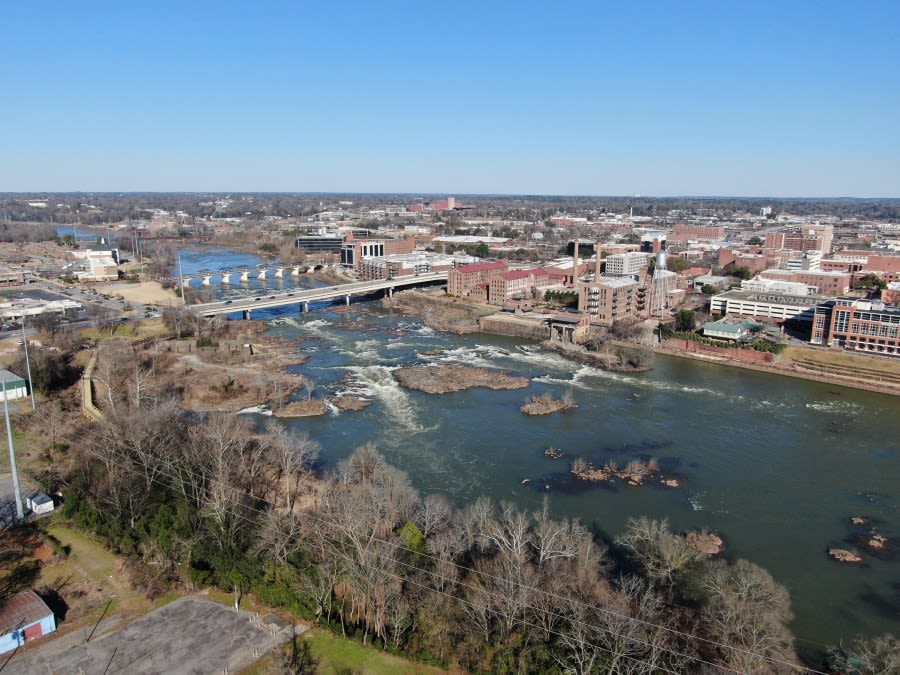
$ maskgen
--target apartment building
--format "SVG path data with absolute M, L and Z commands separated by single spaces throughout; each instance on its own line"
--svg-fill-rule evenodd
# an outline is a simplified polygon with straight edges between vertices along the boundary
M 601 277 L 597 280 L 578 284 L 578 310 L 588 316 L 591 323 L 608 326 L 618 321 L 635 316 L 638 308 L 639 283 L 630 277 Z

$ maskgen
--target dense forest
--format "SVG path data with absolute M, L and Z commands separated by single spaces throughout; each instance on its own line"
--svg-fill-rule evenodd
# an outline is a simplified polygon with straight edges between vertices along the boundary
M 287 432 L 278 422 L 256 429 L 247 417 L 228 414 L 190 416 L 180 409 L 178 383 L 154 376 L 154 351 L 125 343 L 101 352 L 94 377 L 104 421 L 63 430 L 56 401 L 49 400 L 31 418 L 29 431 L 44 438 L 42 484 L 65 495 L 64 516 L 100 536 L 112 550 L 127 557 L 130 582 L 152 598 L 174 587 L 215 585 L 237 595 L 252 592 L 264 601 L 363 641 L 428 662 L 479 672 L 789 672 L 801 669 L 788 625 L 792 616 L 788 592 L 765 570 L 747 560 L 715 560 L 693 549 L 685 535 L 671 531 L 666 522 L 635 518 L 622 536 L 614 540 L 573 520 L 554 518 L 550 501 L 533 513 L 482 498 L 459 509 L 439 494 L 419 495 L 403 472 L 391 466 L 373 444 L 356 448 L 345 462 L 325 470 L 317 461 L 319 447 L 313 438 Z M 69 385 L 75 378 L 61 378 L 46 390 Z

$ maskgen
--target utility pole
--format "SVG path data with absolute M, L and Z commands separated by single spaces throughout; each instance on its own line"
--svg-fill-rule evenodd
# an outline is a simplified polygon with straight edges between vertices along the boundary
M 35 409 L 35 403 L 34 392 L 30 368 L 30 364 L 28 348 L 28 341 L 25 334 L 25 316 L 24 312 L 21 318 L 23 346 L 25 351 L 26 365 L 30 395 L 31 396 L 32 408 Z
M 20 486 L 13 443 L 13 438 L 9 413 L 6 379 L 3 379 L 2 388 L 4 403 L 4 407 L 8 446 L 10 459 L 10 469 L 12 474 L 17 516 L 18 521 L 24 520 L 24 511 Z

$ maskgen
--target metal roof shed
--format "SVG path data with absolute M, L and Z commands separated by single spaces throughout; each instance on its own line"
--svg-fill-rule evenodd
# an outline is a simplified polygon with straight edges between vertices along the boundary
M 6 400 L 13 400 L 26 397 L 28 396 L 28 390 L 27 383 L 25 379 L 5 369 L 0 369 L 0 383 L 5 384 L 6 396 Z M 3 400 L 3 395 L 2 386 L 0 386 L 0 400 Z

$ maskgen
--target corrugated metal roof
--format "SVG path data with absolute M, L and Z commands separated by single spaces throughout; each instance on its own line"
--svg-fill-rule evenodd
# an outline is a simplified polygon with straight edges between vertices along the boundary
M 34 623 L 53 613 L 43 600 L 32 590 L 27 590 L 16 594 L 2 602 L 0 606 L 0 635 L 6 635 L 12 631 Z
M 0 382 L 6 382 L 8 386 L 24 386 L 25 379 L 9 371 L 4 369 L 0 369 Z

